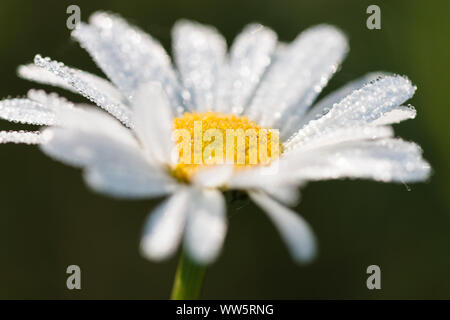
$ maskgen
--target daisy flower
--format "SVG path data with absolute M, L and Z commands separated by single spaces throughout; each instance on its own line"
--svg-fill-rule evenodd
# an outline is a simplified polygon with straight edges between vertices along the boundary
M 113 197 L 137 199 L 168 196 L 147 218 L 141 242 L 141 252 L 150 260 L 162 260 L 174 254 L 183 240 L 184 252 L 175 282 L 174 297 L 192 297 L 196 295 L 201 281 L 203 267 L 216 259 L 222 247 L 227 229 L 226 204 L 223 192 L 229 190 L 243 190 L 271 219 L 295 261 L 308 262 L 316 255 L 316 240 L 308 223 L 290 208 L 300 200 L 298 188 L 310 181 L 347 178 L 367 178 L 384 182 L 414 182 L 426 180 L 430 173 L 430 167 L 423 157 L 419 145 L 393 137 L 393 131 L 390 125 L 416 116 L 415 108 L 401 105 L 413 96 L 416 88 L 407 77 L 382 73 L 371 73 L 344 86 L 313 104 L 318 95 L 336 71 L 348 51 L 347 39 L 341 31 L 330 25 L 319 25 L 303 31 L 291 44 L 279 43 L 273 30 L 258 24 L 250 24 L 236 37 L 228 52 L 225 39 L 212 27 L 185 20 L 177 22 L 172 30 L 174 67 L 169 56 L 158 41 L 115 15 L 99 11 L 91 16 L 88 24 L 80 23 L 72 34 L 107 76 L 108 80 L 36 54 L 33 64 L 20 66 L 18 72 L 23 78 L 69 90 L 81 94 L 97 106 L 72 103 L 61 97 L 38 90 L 30 90 L 26 98 L 8 99 L 0 102 L 0 117 L 10 121 L 41 126 L 43 130 L 31 132 L 0 132 L 0 142 L 38 144 L 43 152 L 55 159 L 82 169 L 85 181 L 93 190 Z M 196 131 L 195 122 L 204 125 L 199 129 L 202 136 L 209 128 L 224 133 L 229 129 L 252 129 L 270 133 L 272 138 L 279 137 L 280 142 L 269 145 L 270 160 L 264 163 L 259 156 L 254 163 L 249 164 L 250 148 L 244 148 L 245 160 L 243 164 L 223 163 L 210 158 L 208 163 L 183 163 L 174 133 L 178 130 L 189 133 Z M 224 150 L 238 151 L 233 142 L 226 140 Z M 203 153 L 208 146 L 203 145 L 197 152 Z

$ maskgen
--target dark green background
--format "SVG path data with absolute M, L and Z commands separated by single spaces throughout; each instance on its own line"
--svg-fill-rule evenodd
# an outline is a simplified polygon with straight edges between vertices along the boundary
M 384 70 L 408 75 L 419 88 L 411 102 L 418 110 L 417 119 L 396 126 L 397 134 L 421 144 L 435 172 L 429 182 L 410 186 L 384 184 L 366 181 L 340 181 L 312 183 L 303 191 L 303 200 L 297 209 L 312 225 L 319 239 L 320 253 L 314 264 L 303 267 L 294 264 L 275 230 L 265 215 L 248 202 L 231 213 L 229 232 L 222 255 L 208 271 L 203 298 L 368 298 L 372 299 L 450 298 L 450 173 L 449 98 L 450 84 L 449 1 L 368 1 L 230 0 L 217 2 L 209 0 L 149 1 L 20 1 L 1 0 L 0 5 L 0 98 L 22 95 L 30 88 L 39 86 L 16 77 L 16 66 L 31 61 L 36 53 L 47 55 L 71 65 L 101 74 L 89 57 L 70 37 L 66 26 L 68 4 L 79 4 L 84 22 L 94 10 L 103 9 L 118 13 L 159 39 L 170 50 L 170 28 L 176 20 L 185 17 L 214 25 L 231 41 L 245 24 L 256 21 L 272 27 L 283 41 L 290 41 L 304 28 L 323 22 L 334 24 L 346 32 L 350 40 L 351 50 L 340 71 L 331 81 L 325 93 L 369 71 Z M 3 144 L 0 148 L 0 298 L 61 298 L 66 299 L 89 298 L 168 298 L 177 258 L 158 264 L 146 261 L 139 255 L 138 246 L 143 221 L 158 201 L 116 201 L 90 192 L 83 183 L 79 171 L 49 159 L 35 147 Z M 65 286 L 65 268 L 75 263 L 82 268 L 82 291 L 68 291 Z M 366 267 L 372 264 L 380 265 L 382 272 L 382 291 L 369 291 L 366 287 Z M 366 29 L 366 8 L 370 3 L 381 6 L 382 30 Z M 1 120 L 1 129 L 16 129 L 20 127 Z M 79 97 L 56 90 L 75 101 L 82 101 Z

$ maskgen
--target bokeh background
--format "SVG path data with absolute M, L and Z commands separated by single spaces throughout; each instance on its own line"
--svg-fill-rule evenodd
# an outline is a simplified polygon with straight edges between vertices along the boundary
M 16 77 L 16 66 L 32 61 L 34 54 L 39 53 L 91 72 L 102 74 L 89 57 L 70 37 L 66 24 L 68 4 L 78 4 L 84 22 L 92 12 L 102 9 L 118 13 L 159 39 L 170 52 L 170 28 L 178 18 L 189 18 L 217 26 L 229 43 L 245 24 L 257 21 L 272 27 L 283 41 L 290 41 L 305 28 L 323 22 L 334 24 L 346 32 L 350 40 L 351 50 L 341 69 L 326 88 L 326 93 L 367 72 L 381 70 L 408 75 L 419 88 L 411 102 L 418 110 L 417 119 L 396 126 L 396 134 L 423 145 L 425 158 L 431 162 L 435 172 L 429 182 L 415 185 L 386 184 L 364 181 L 339 181 L 311 183 L 303 192 L 303 200 L 296 209 L 311 223 L 319 239 L 320 253 L 316 261 L 308 266 L 296 266 L 267 217 L 248 201 L 236 204 L 230 214 L 230 226 L 223 252 L 218 261 L 208 270 L 203 297 L 209 299 L 273 298 L 384 299 L 450 298 L 450 107 L 449 103 L 450 81 L 450 1 L 362 1 L 238 0 L 216 1 L 209 0 L 147 1 L 47 1 L 1 0 L 0 5 L 0 98 L 24 95 L 28 89 L 39 86 Z M 143 220 L 159 201 L 117 201 L 93 193 L 86 188 L 78 170 L 65 166 L 46 157 L 35 147 L 20 145 L 1 145 L 0 150 L 0 299 L 43 299 L 164 299 L 169 296 L 177 258 L 158 264 L 144 260 L 139 254 L 138 247 Z M 69 291 L 66 287 L 66 266 L 76 264 L 82 268 L 82 290 Z M 382 290 L 369 291 L 366 287 L 366 267 L 372 264 L 380 265 L 382 272 Z M 366 29 L 366 7 L 374 3 L 381 7 L 382 30 Z M 74 101 L 84 101 L 76 95 L 53 89 Z M 2 130 L 20 128 L 0 120 Z

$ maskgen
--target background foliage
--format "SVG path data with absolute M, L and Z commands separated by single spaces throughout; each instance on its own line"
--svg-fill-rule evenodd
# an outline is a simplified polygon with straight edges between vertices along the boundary
M 323 22 L 334 24 L 346 32 L 350 40 L 351 50 L 342 68 L 331 81 L 325 93 L 369 71 L 384 70 L 408 75 L 419 88 L 411 102 L 418 110 L 418 118 L 396 126 L 396 134 L 421 144 L 434 169 L 430 182 L 409 186 L 384 184 L 362 181 L 341 181 L 312 183 L 303 191 L 303 199 L 297 209 L 311 223 L 319 239 L 320 255 L 313 264 L 301 267 L 293 264 L 277 233 L 265 215 L 248 202 L 237 205 L 230 218 L 230 227 L 223 253 L 218 261 L 208 270 L 203 298 L 366 298 L 375 299 L 450 298 L 450 181 L 449 88 L 450 84 L 449 1 L 369 1 L 231 0 L 216 2 L 211 0 L 171 1 L 48 1 L 1 0 L 0 5 L 0 98 L 23 95 L 29 88 L 40 87 L 16 77 L 16 66 L 31 61 L 35 53 L 50 56 L 67 64 L 101 74 L 89 57 L 70 37 L 66 26 L 66 7 L 71 4 L 79 4 L 84 22 L 96 10 L 103 9 L 118 13 L 159 39 L 170 51 L 170 28 L 176 20 L 183 17 L 214 25 L 231 41 L 246 23 L 257 21 L 272 27 L 283 41 L 290 41 L 304 28 Z M 1 145 L 0 150 L 1 161 L 0 206 L 0 298 L 61 298 L 66 299 L 89 298 L 168 298 L 177 258 L 161 264 L 149 263 L 139 255 L 138 246 L 143 220 L 158 201 L 115 201 L 93 193 L 84 186 L 79 171 L 48 159 L 37 148 L 19 145 Z M 80 265 L 82 270 L 82 291 L 68 291 L 65 286 L 65 269 L 70 264 Z M 365 285 L 366 266 L 378 264 L 382 271 L 382 291 L 368 291 Z M 371 31 L 365 27 L 368 4 L 379 4 L 382 14 L 382 30 Z M 15 129 L 19 127 L 1 120 L 1 129 Z M 56 90 L 75 101 L 83 101 L 77 96 Z

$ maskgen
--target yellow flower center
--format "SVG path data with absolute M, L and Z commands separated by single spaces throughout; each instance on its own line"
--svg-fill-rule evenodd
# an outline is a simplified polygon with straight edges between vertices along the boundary
M 179 160 L 172 172 L 177 179 L 188 182 L 199 169 L 220 164 L 233 164 L 235 169 L 241 169 L 259 165 L 266 165 L 279 157 L 281 149 L 278 130 L 261 127 L 255 122 L 250 121 L 247 117 L 211 112 L 203 113 L 186 113 L 174 119 L 173 124 L 179 155 Z

